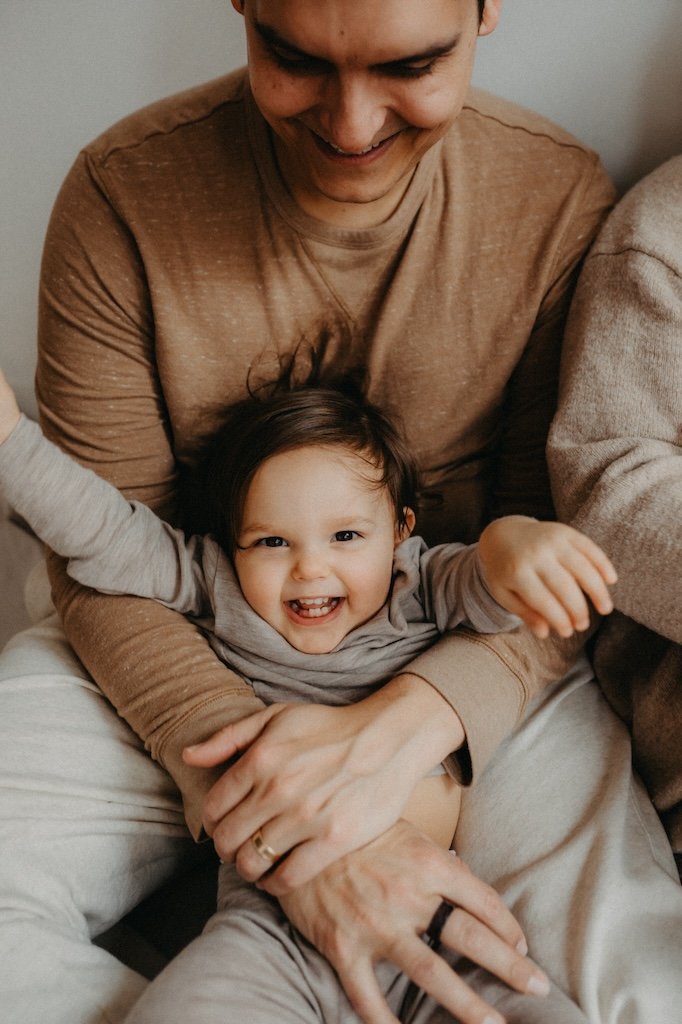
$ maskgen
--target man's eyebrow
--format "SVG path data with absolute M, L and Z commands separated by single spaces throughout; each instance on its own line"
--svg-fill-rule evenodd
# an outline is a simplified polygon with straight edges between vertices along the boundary
M 436 44 L 417 53 L 402 56 L 381 63 L 373 66 L 379 68 L 393 65 L 417 63 L 437 58 L 446 55 L 456 48 L 460 39 L 460 33 L 457 33 L 452 39 L 440 44 Z
M 297 56 L 311 59 L 311 55 L 299 48 L 279 34 L 274 28 L 256 20 L 254 24 L 255 29 L 264 41 L 272 46 L 284 49 Z
M 372 65 L 373 68 L 389 67 L 394 65 L 415 63 L 435 59 L 452 51 L 458 45 L 460 38 L 460 32 L 451 39 L 439 44 L 435 44 L 419 52 L 398 57 Z M 327 62 L 324 58 L 314 56 L 301 49 L 278 33 L 276 29 L 256 20 L 254 24 L 257 31 L 263 40 L 270 45 L 286 50 L 295 56 Z

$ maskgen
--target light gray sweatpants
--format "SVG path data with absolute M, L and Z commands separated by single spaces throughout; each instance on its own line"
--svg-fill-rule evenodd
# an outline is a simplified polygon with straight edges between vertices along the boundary
M 194 848 L 184 826 L 179 797 L 167 775 L 152 762 L 71 653 L 54 616 L 12 640 L 0 658 L 0 1000 L 2 1019 L 15 1024 L 120 1024 L 148 983 L 91 942 L 91 937 L 103 931 L 185 865 Z M 465 798 L 456 847 L 475 872 L 498 888 L 523 925 L 534 956 L 562 990 L 579 1003 L 591 1024 L 672 1024 L 682 1003 L 682 896 L 669 847 L 654 811 L 631 774 L 629 739 L 584 671 L 544 694 Z M 187 954 L 173 962 L 149 989 L 134 1020 L 203 1024 L 259 1020 L 251 1012 L 237 1014 L 239 974 L 227 996 L 219 980 L 225 965 L 222 934 L 230 935 L 217 916 Z M 534 1006 L 517 1018 L 513 996 L 476 971 L 478 989 L 520 1024 L 572 1022 L 562 1007 Z M 297 993 L 331 983 L 327 965 L 316 962 L 304 978 L 293 971 Z M 271 997 L 288 1006 L 291 992 L 274 990 Z
M 357 1024 L 359 1019 L 348 1002 L 330 964 L 289 923 L 275 900 L 242 881 L 231 864 L 221 867 L 217 914 L 212 917 L 203 934 L 181 953 L 170 968 L 151 984 L 126 1020 L 126 1024 L 166 1024 L 170 1021 L 190 1021 L 194 1024 L 322 1024 Z M 510 993 L 505 985 L 495 983 L 481 971 L 463 963 L 456 966 L 460 974 L 477 985 L 506 1014 L 510 1024 L 588 1024 L 587 1019 L 569 999 L 555 988 L 546 1001 Z M 397 1013 L 409 981 L 387 962 L 376 966 L 380 983 L 393 1013 Z M 421 999 L 410 1024 L 432 1024 L 453 1020 L 447 1013 L 438 1010 L 430 999 Z

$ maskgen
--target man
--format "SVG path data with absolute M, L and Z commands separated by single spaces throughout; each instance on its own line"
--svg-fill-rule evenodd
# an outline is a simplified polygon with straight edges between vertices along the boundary
M 609 218 L 585 265 L 567 331 L 560 406 L 550 439 L 549 453 L 558 510 L 603 542 L 618 564 L 619 581 L 613 593 L 618 611 L 600 628 L 595 649 L 595 671 L 609 701 L 632 732 L 634 761 L 665 824 L 679 863 L 682 856 L 682 689 L 680 685 L 682 666 L 682 463 L 680 459 L 680 392 L 682 371 L 682 156 L 669 161 L 634 187 Z
M 180 519 L 183 486 L 225 403 L 241 394 L 270 351 L 282 359 L 323 325 L 342 325 L 325 357 L 334 367 L 367 366 L 372 398 L 400 418 L 424 473 L 425 500 L 418 527 L 431 540 L 472 537 L 497 512 L 551 513 L 543 447 L 554 404 L 560 337 L 579 263 L 613 196 L 596 158 L 568 135 L 525 111 L 468 91 L 476 40 L 496 28 L 500 3 L 465 0 L 249 0 L 236 6 L 246 21 L 250 68 L 134 115 L 84 150 L 64 184 L 47 234 L 41 295 L 38 393 L 44 425 L 54 438 L 123 489 L 172 519 Z M 51 559 L 52 587 L 68 639 L 99 686 L 163 768 L 151 761 L 53 631 L 20 637 L 3 662 L 3 749 L 14 779 L 3 813 L 11 827 L 10 847 L 0 852 L 3 899 L 13 909 L 2 983 L 16 1019 L 122 1020 L 146 983 L 86 943 L 191 857 L 177 795 L 195 838 L 205 825 L 221 855 L 253 881 L 288 853 L 263 883 L 335 969 L 354 1007 L 368 1024 L 391 1019 L 372 966 L 390 960 L 462 1022 L 582 1017 L 555 988 L 546 1007 L 526 993 L 543 990 L 543 978 L 524 957 L 524 938 L 498 900 L 456 860 L 397 819 L 413 785 L 440 760 L 470 789 L 457 837 L 458 852 L 511 902 L 530 934 L 533 954 L 593 1020 L 626 977 L 640 1013 L 670 1005 L 668 961 L 649 960 L 660 925 L 641 920 L 655 906 L 674 907 L 666 848 L 629 776 L 629 747 L 579 665 L 560 690 L 547 686 L 572 665 L 580 645 L 535 642 L 527 633 L 481 641 L 463 632 L 446 638 L 372 698 L 351 708 L 287 707 L 266 716 L 248 688 L 216 661 L 203 637 L 182 619 L 145 602 L 105 598 L 77 588 Z M 231 995 L 227 968 L 211 976 L 227 990 L 213 998 L 200 989 L 155 989 L 145 1001 L 151 1015 L 223 1019 Z M 256 737 L 232 770 L 185 749 L 252 711 Z M 514 993 L 461 963 L 455 972 L 419 938 L 430 924 L 445 949 L 469 958 L 524 994 Z M 615 822 L 626 831 L 628 863 L 621 873 L 609 867 L 617 840 Z M 572 785 L 556 785 L 547 768 L 565 762 Z M 264 796 L 280 799 L 280 813 L 263 818 Z M 495 754 L 528 707 L 529 722 Z M 436 913 L 443 902 L 455 908 L 446 921 Z

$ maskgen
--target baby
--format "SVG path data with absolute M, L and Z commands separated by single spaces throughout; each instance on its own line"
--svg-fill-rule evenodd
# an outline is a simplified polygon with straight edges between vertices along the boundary
M 606 555 L 586 537 L 568 526 L 511 515 L 487 525 L 477 545 L 447 544 L 430 548 L 414 533 L 418 474 L 403 440 L 388 419 L 349 382 L 275 390 L 265 398 L 248 398 L 229 408 L 206 461 L 208 535 L 186 537 L 138 502 L 128 502 L 114 487 L 76 463 L 45 439 L 36 425 L 21 415 L 14 396 L 0 371 L 0 483 L 10 504 L 51 548 L 68 559 L 68 573 L 79 582 L 102 592 L 152 598 L 191 617 L 205 632 L 218 655 L 252 686 L 264 703 L 300 701 L 342 705 L 362 699 L 394 675 L 442 633 L 462 625 L 478 632 L 512 630 L 524 622 L 540 637 L 588 628 L 588 597 L 603 615 L 612 609 L 607 584 L 615 583 L 616 573 Z M 433 774 L 418 783 L 403 816 L 447 848 L 457 822 L 459 787 L 436 765 Z M 284 855 L 258 831 L 252 841 L 268 867 Z M 223 762 L 236 751 L 221 749 L 220 732 L 208 745 L 211 764 Z M 201 750 L 187 753 L 189 762 L 208 764 Z

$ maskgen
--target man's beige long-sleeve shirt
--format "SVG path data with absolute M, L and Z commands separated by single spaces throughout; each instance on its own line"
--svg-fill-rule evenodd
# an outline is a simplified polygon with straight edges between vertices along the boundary
M 247 373 L 272 376 L 275 355 L 290 352 L 304 338 L 314 341 L 321 326 L 342 326 L 325 359 L 341 368 L 361 361 L 369 369 L 369 397 L 399 419 L 425 476 L 426 494 L 417 529 L 431 543 L 475 539 L 488 518 L 503 511 L 552 516 L 543 448 L 555 403 L 561 336 L 579 263 L 614 197 L 597 157 L 565 132 L 525 110 L 473 91 L 451 131 L 424 156 L 396 212 L 377 228 L 351 231 L 312 220 L 293 203 L 277 171 L 266 126 L 253 103 L 242 71 L 145 109 L 114 127 L 81 153 L 57 200 L 46 240 L 41 290 L 38 396 L 43 424 L 50 437 L 88 466 L 174 522 L 181 521 L 183 482 L 226 403 L 244 395 Z M 181 749 L 260 706 L 250 690 L 219 662 L 200 633 L 179 615 L 147 601 L 99 596 L 70 581 L 55 560 L 52 567 L 53 591 L 70 641 L 107 696 L 175 779 L 183 794 L 189 826 L 198 834 L 201 803 L 212 776 L 184 766 Z M 471 771 L 476 774 L 519 718 L 530 696 L 567 668 L 576 644 L 540 643 L 527 633 L 487 639 L 464 631 L 445 637 L 409 667 L 439 690 L 464 722 Z

